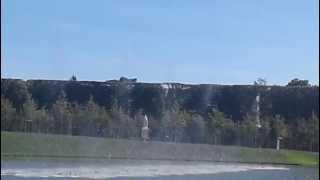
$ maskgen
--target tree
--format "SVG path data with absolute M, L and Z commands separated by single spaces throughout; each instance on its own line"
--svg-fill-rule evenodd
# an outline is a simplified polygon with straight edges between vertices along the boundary
M 133 83 L 137 82 L 137 78 L 133 78 L 131 79 L 124 77 L 120 77 L 119 81 L 122 82 L 129 83 Z
M 50 117 L 48 116 L 47 111 L 43 108 L 39 108 L 38 106 L 30 96 L 29 95 L 26 101 L 23 105 L 22 111 L 19 114 L 19 120 L 17 125 L 15 126 L 18 128 L 22 131 L 37 132 L 51 132 L 46 128 L 50 127 L 49 121 Z
M 49 113 L 48 115 L 48 111 L 43 108 L 40 108 L 34 112 L 32 126 L 33 124 L 33 131 L 35 132 L 48 133 L 52 133 L 53 131 L 54 130 L 50 129 L 50 123 L 51 125 L 53 120 L 52 115 L 51 117 Z
M 71 79 L 70 77 L 70 81 L 77 81 L 77 79 L 75 75 L 72 75 Z
M 83 107 L 83 111 L 82 116 L 83 114 L 82 123 L 82 127 L 87 127 L 84 129 L 82 128 L 82 133 L 84 133 L 84 135 L 91 136 L 96 136 L 96 126 L 98 123 L 100 119 L 99 114 L 100 116 L 99 110 L 100 112 L 100 107 L 96 104 L 92 96 L 90 96 L 88 101 L 87 102 Z
M 182 141 L 184 133 L 184 129 L 186 126 L 186 118 L 188 117 L 186 112 L 180 110 L 180 106 L 177 104 L 175 104 L 171 112 L 171 120 L 173 127 L 173 136 L 174 142 L 178 142 Z
M 270 132 L 270 136 L 273 147 L 275 147 L 277 138 L 280 137 L 282 137 L 283 141 L 286 141 L 289 135 L 289 131 L 287 125 L 285 123 L 285 119 L 279 115 L 277 115 L 271 119 L 270 125 L 271 129 Z
M 92 96 L 90 96 L 88 101 L 85 104 L 81 105 L 74 103 L 73 104 L 68 106 L 70 110 L 72 122 L 72 134 L 75 135 L 96 136 L 108 136 L 107 128 L 111 127 L 110 126 L 110 119 L 112 119 L 104 108 L 99 106 L 100 105 L 96 104 Z M 117 117 L 114 121 L 118 121 Z
M 111 137 L 120 138 L 120 137 L 124 138 L 128 138 L 133 136 L 137 137 L 139 133 L 138 125 L 138 121 L 137 121 L 129 116 L 127 112 L 124 111 L 120 105 L 119 107 L 116 100 L 110 111 L 110 120 L 108 124 L 109 130 L 109 134 Z
M 49 126 L 53 126 L 53 129 L 55 133 L 60 134 L 72 134 L 72 118 L 71 114 L 70 109 L 69 110 L 70 105 L 66 100 L 64 96 L 60 96 L 56 102 L 55 102 L 50 110 L 50 113 L 54 120 L 54 124 L 53 124 Z
M 313 116 L 313 129 L 314 127 L 312 137 L 313 149 L 311 150 L 318 152 L 319 152 L 319 117 L 317 116 Z
M 36 116 L 37 105 L 36 105 L 33 100 L 29 95 L 26 101 L 23 105 L 22 112 L 20 114 L 22 115 L 20 121 L 19 127 L 23 129 L 21 130 L 28 131 L 32 131 L 32 125 L 34 120 Z
M 14 107 L 13 107 L 11 102 L 7 99 L 5 97 L 1 96 L 1 130 L 7 131 L 11 131 L 14 125 L 14 121 L 16 120 L 16 111 Z
M 319 150 L 319 119 L 317 116 L 313 115 L 313 117 L 307 119 L 301 118 L 300 117 L 299 122 L 295 127 L 295 136 L 292 137 L 295 138 L 291 141 L 299 142 L 297 148 L 296 146 L 297 149 L 313 151 Z
M 1 95 L 8 99 L 12 104 L 15 109 L 16 107 L 17 112 L 20 112 L 22 109 L 23 104 L 26 102 L 30 95 L 27 88 L 26 82 L 21 80 L 3 80 L 5 81 L 0 81 L 2 82 L 1 87 Z
M 247 146 L 256 147 L 260 144 L 258 144 L 259 130 L 260 128 L 257 127 L 256 116 L 252 113 L 248 113 L 244 119 L 243 123 L 242 121 L 240 127 L 240 132 L 241 144 Z
M 131 102 L 130 95 L 130 90 L 129 86 L 125 83 L 119 83 L 118 85 L 117 83 L 115 87 L 114 85 L 114 94 L 113 101 L 117 101 L 112 103 L 117 103 L 117 105 L 124 109 L 126 111 L 132 110 L 131 109 L 131 105 L 130 100 Z
M 131 103 L 131 108 L 135 111 L 140 110 L 138 109 L 143 109 L 145 113 L 155 118 L 160 119 L 161 119 L 162 115 L 165 110 L 165 106 L 164 101 L 165 100 L 163 90 L 161 87 L 156 86 L 152 85 L 136 84 L 132 89 L 130 93 L 131 100 L 130 105 Z
M 209 112 L 208 117 L 208 127 L 210 134 L 211 137 L 209 141 L 210 141 L 214 144 L 231 144 L 232 142 L 235 138 L 235 129 L 233 121 L 230 119 L 225 117 L 224 113 L 223 113 L 218 110 L 214 108 Z
M 164 130 L 164 134 L 170 141 L 179 142 L 177 141 L 182 141 L 183 137 L 183 130 L 186 126 L 186 117 L 185 112 L 180 111 L 180 107 L 179 104 L 175 103 L 174 103 L 173 107 L 165 110 L 161 119 L 161 126 L 163 132 Z
M 254 80 L 254 85 L 259 86 L 266 86 L 267 84 L 267 80 L 264 78 L 258 78 L 255 82 Z
M 50 81 L 44 80 L 40 81 L 36 80 L 29 80 L 31 81 L 27 81 L 27 84 L 28 90 L 32 96 L 32 98 L 39 107 L 51 108 L 51 107 L 56 101 L 59 97 L 59 96 L 63 95 L 64 91 L 62 86 L 58 86 Z
M 292 80 L 285 86 L 291 87 L 294 86 L 304 87 L 305 86 L 310 86 L 309 81 L 307 80 L 299 80 L 298 78 L 296 78 Z
M 203 117 L 197 114 L 190 115 L 189 113 L 185 113 L 186 119 L 186 133 L 189 138 L 189 142 L 194 143 L 204 143 L 206 139 L 205 137 L 206 133 L 206 126 L 205 121 Z

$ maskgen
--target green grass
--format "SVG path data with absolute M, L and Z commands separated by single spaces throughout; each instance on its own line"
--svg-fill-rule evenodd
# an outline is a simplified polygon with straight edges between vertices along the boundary
M 307 153 L 302 151 L 298 151 L 288 150 L 281 152 L 284 154 L 287 161 L 287 162 L 292 163 L 296 163 L 307 166 L 318 166 L 319 164 L 319 156 L 316 155 L 311 153 Z
M 314 153 L 302 151 L 284 150 L 277 151 L 273 149 L 260 149 L 232 146 L 219 146 L 203 144 L 197 144 L 154 142 L 143 142 L 135 140 L 114 139 L 106 138 L 98 138 L 79 136 L 56 135 L 34 134 L 30 134 L 10 132 L 1 132 L 1 158 L 34 158 L 38 157 L 53 158 L 90 158 L 105 159 L 112 158 L 160 160 L 188 160 L 211 161 L 233 162 L 254 163 L 293 164 L 307 166 L 319 166 L 319 157 L 318 153 Z

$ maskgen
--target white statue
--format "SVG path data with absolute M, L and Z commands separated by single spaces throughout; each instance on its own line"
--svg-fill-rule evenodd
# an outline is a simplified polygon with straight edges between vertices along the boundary
M 260 120 L 260 95 L 259 93 L 256 97 L 256 122 L 257 120 L 256 124 L 257 122 L 256 126 L 259 128 L 263 127 L 262 126 Z
M 148 119 L 146 115 L 144 117 L 143 128 L 142 126 L 141 136 L 144 142 L 145 141 L 149 139 L 149 132 L 148 123 Z
M 277 137 L 277 139 L 276 150 L 280 150 L 280 142 L 282 139 L 282 137 Z
M 149 128 L 148 127 L 148 119 L 146 115 L 144 116 L 144 120 L 143 127 Z

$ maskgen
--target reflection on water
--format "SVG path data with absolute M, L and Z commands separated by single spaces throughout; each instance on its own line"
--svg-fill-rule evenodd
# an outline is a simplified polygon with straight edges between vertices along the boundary
M 242 164 L 197 162 L 158 161 L 119 160 L 94 161 L 54 160 L 48 160 L 16 161 L 18 160 L 1 161 L 1 179 L 75 179 L 157 179 L 161 180 L 166 179 L 235 179 L 239 180 L 244 179 L 282 179 L 295 180 L 302 179 L 311 180 L 316 179 L 315 168 L 287 167 L 283 166 L 263 165 Z

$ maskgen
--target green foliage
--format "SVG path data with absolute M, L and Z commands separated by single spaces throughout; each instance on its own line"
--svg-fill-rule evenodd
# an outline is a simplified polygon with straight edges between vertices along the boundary
M 255 101 L 256 95 L 257 95 L 257 91 L 256 87 L 248 86 L 226 86 L 221 89 L 221 91 L 218 96 L 217 99 L 217 106 L 221 112 L 222 112 L 227 116 L 235 121 L 242 121 L 245 116 L 252 111 L 252 106 Z M 265 107 L 261 105 L 261 108 Z
M 186 122 L 188 117 L 187 113 L 180 110 L 180 106 L 176 103 L 169 109 L 167 109 L 164 111 L 160 121 L 161 122 L 160 127 L 161 128 L 163 132 L 163 136 L 167 138 L 167 140 L 176 142 L 178 141 L 182 141 L 183 137 L 184 130 L 186 126 Z
M 260 147 L 274 148 L 273 144 L 272 143 L 272 139 L 270 137 L 270 132 L 272 128 L 270 124 L 270 120 L 269 122 L 266 118 L 262 120 L 261 124 L 261 128 L 258 129 L 257 146 Z
M 186 112 L 181 112 L 178 105 L 174 105 L 173 108 L 164 111 L 161 121 L 161 126 L 165 128 L 184 128 L 186 124 L 186 120 L 183 113 L 185 113 Z
M 309 87 L 305 88 L 297 87 L 271 87 L 271 89 L 261 93 L 261 102 L 260 104 L 262 116 L 266 117 L 267 116 L 274 116 L 279 115 L 285 119 L 286 121 L 290 121 L 290 123 L 294 123 L 293 121 L 300 120 L 298 119 L 311 117 L 313 112 L 317 116 L 319 116 L 319 87 Z
M 291 86 L 300 86 L 301 87 L 306 86 L 310 86 L 309 81 L 307 80 L 300 80 L 296 78 L 292 80 L 286 85 L 290 87 Z
M 27 81 L 28 90 L 32 97 L 32 98 L 38 106 L 42 108 L 50 108 L 57 100 L 60 96 L 65 96 L 64 94 L 63 87 L 53 82 L 47 81 L 37 80 L 33 80 L 31 81 Z
M 25 81 L 19 80 L 1 80 L 1 95 L 8 99 L 12 102 L 13 107 L 17 109 L 17 110 L 19 113 L 22 109 L 23 104 L 26 102 L 29 97 L 29 94 Z
M 205 121 L 203 117 L 197 114 L 189 115 L 191 114 L 186 113 L 185 116 L 187 120 L 186 129 L 187 134 L 189 138 L 189 142 L 194 143 L 205 143 L 206 141 L 206 133 L 207 133 Z
M 9 100 L 2 96 L 1 97 L 1 130 L 3 130 L 7 131 L 11 129 L 13 129 L 14 124 L 13 124 L 17 117 L 17 114 L 15 109 L 12 105 L 12 104 Z
M 208 116 L 208 121 L 209 137 L 210 141 L 214 144 L 233 144 L 235 139 L 236 139 L 236 131 L 234 122 L 230 119 L 225 117 L 224 113 L 223 113 L 216 109 L 212 109 Z
M 263 78 L 258 78 L 255 82 L 254 80 L 254 85 L 257 86 L 266 86 L 267 84 L 267 80 Z
M 319 151 L 319 117 L 314 116 L 312 119 L 313 122 L 310 124 L 313 124 L 312 130 L 313 129 L 311 133 L 311 138 L 312 150 L 317 151 Z
M 319 118 L 317 117 L 312 117 L 314 118 L 302 119 L 300 123 L 296 124 L 294 127 L 294 133 L 292 136 L 292 141 L 296 141 L 301 142 L 297 144 L 295 149 L 304 150 L 319 150 Z
M 132 89 L 130 94 L 131 100 L 131 109 L 133 112 L 137 112 L 139 110 L 143 109 L 146 114 L 160 119 L 165 109 L 164 99 L 164 93 L 163 89 L 162 89 L 157 86 L 146 84 L 136 84 Z
M 29 95 L 28 98 L 24 104 L 23 103 L 23 108 L 21 113 L 19 115 L 19 125 L 16 126 L 21 128 L 19 129 L 23 131 L 40 132 L 51 132 L 46 129 L 46 127 L 50 127 L 50 118 L 48 114 L 47 116 L 47 111 L 43 108 L 39 108 L 37 105 Z
M 256 122 L 255 116 L 251 114 L 247 114 L 247 115 L 244 120 L 241 124 L 240 127 L 241 131 L 241 135 L 240 136 L 242 140 L 241 139 L 241 143 L 247 146 L 256 147 L 258 146 L 257 140 L 258 136 L 258 128 Z
M 278 137 L 286 138 L 288 135 L 288 134 L 284 120 L 280 115 L 276 115 L 274 119 L 273 117 L 271 120 L 271 138 L 275 140 L 276 140 L 277 136 Z
M 54 120 L 53 124 L 51 126 L 52 129 L 49 131 L 52 131 L 58 134 L 71 134 L 72 130 L 71 124 L 73 119 L 70 110 L 70 105 L 62 95 L 56 102 L 55 102 L 49 112 L 51 116 Z
M 77 81 L 77 79 L 75 75 L 72 75 L 71 79 L 70 77 L 70 81 Z
M 204 85 L 184 86 L 180 84 L 171 85 L 169 89 L 156 84 L 130 83 L 125 81 L 114 83 L 85 82 L 31 81 L 26 82 L 19 80 L 2 80 L 1 95 L 1 120 L 2 130 L 11 131 L 25 131 L 62 134 L 109 137 L 118 138 L 139 138 L 143 119 L 146 113 L 150 121 L 151 140 L 181 142 L 204 143 L 274 148 L 277 136 L 283 137 L 280 148 L 284 148 L 319 151 L 319 112 L 318 107 L 319 87 L 302 88 L 298 87 L 275 87 L 259 86 L 259 88 L 251 86 L 224 86 Z M 256 127 L 256 115 L 251 111 L 257 93 L 261 94 L 261 128 Z
M 120 106 L 113 106 L 110 113 L 110 120 L 108 126 L 110 130 L 110 136 L 115 138 L 119 138 L 121 137 L 125 138 L 134 137 L 138 137 L 139 135 L 140 130 L 137 126 L 139 122 L 135 119 L 131 118 L 128 114 L 127 112 L 126 114 Z

